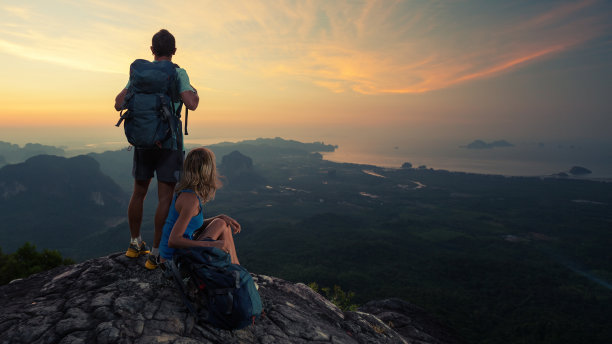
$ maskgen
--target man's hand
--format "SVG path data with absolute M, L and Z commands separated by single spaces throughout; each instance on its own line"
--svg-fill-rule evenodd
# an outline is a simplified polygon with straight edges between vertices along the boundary
M 115 101 L 115 106 L 114 106 L 117 111 L 121 111 L 122 110 L 123 102 L 128 90 L 127 89 L 124 89 L 116 96 Z
M 182 92 L 180 94 L 181 99 L 187 109 L 192 110 L 192 111 L 196 109 L 199 103 L 199 97 L 197 93 L 197 91 L 192 85 L 193 91 L 190 90 Z

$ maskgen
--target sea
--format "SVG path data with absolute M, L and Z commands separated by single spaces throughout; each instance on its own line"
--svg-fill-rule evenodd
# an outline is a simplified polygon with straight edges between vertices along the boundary
M 407 162 L 414 168 L 429 168 L 460 172 L 514 176 L 550 176 L 569 171 L 575 166 L 583 167 L 593 172 L 580 178 L 612 181 L 612 144 L 597 142 L 552 141 L 548 142 L 519 141 L 508 147 L 476 148 L 467 148 L 472 141 L 455 141 L 429 142 L 406 146 L 394 145 L 341 145 L 333 152 L 323 153 L 324 159 L 337 162 L 346 162 L 372 165 L 391 168 L 399 168 Z
M 337 146 L 333 152 L 322 152 L 323 158 L 330 161 L 373 165 L 388 168 L 401 168 L 406 162 L 415 168 L 419 167 L 460 172 L 514 176 L 549 176 L 569 171 L 574 166 L 583 167 L 593 172 L 579 178 L 612 181 L 612 140 L 551 140 L 547 141 L 525 140 L 507 140 L 512 146 L 475 149 L 468 147 L 476 138 L 387 139 L 367 140 L 348 136 L 322 137 L 312 135 L 297 137 L 282 137 L 302 142 L 320 142 Z M 109 135 L 90 136 L 86 142 L 83 138 L 37 140 L 37 143 L 52 145 L 63 148 L 68 156 L 128 148 L 123 135 L 117 129 L 108 141 Z M 211 137 L 201 138 L 191 136 L 185 140 L 186 145 L 210 145 L 221 142 L 236 142 L 253 139 L 258 137 Z M 22 145 L 35 141 L 31 139 L 3 140 Z

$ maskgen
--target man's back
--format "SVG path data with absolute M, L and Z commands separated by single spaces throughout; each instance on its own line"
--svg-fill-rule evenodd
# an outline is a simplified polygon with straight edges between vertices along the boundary
M 171 129 L 176 144 L 169 148 L 167 144 L 157 145 L 150 148 L 137 147 L 134 151 L 133 166 L 134 188 L 128 208 L 128 220 L 131 236 L 130 246 L 125 254 L 129 257 L 137 257 L 143 254 L 149 253 L 140 236 L 144 202 L 152 176 L 157 176 L 158 186 L 158 204 L 155 214 L 155 231 L 153 248 L 145 265 L 149 269 L 156 269 L 163 225 L 168 213 L 175 185 L 180 176 L 184 157 L 184 148 L 182 142 L 182 127 L 176 115 L 175 129 Z M 169 104 L 174 112 L 178 112 L 178 106 L 182 102 L 188 110 L 195 110 L 200 102 L 196 89 L 191 85 L 186 70 L 172 64 L 172 58 L 176 51 L 174 36 L 166 30 L 161 30 L 153 36 L 151 50 L 154 55 L 153 63 L 147 61 L 141 64 L 158 65 L 167 65 L 171 72 L 165 72 L 175 76 L 176 83 L 171 85 L 175 88 L 176 95 L 169 95 Z M 115 98 L 115 108 L 118 112 L 123 108 L 125 101 L 131 101 L 129 92 L 133 87 L 134 78 L 131 76 L 126 86 Z

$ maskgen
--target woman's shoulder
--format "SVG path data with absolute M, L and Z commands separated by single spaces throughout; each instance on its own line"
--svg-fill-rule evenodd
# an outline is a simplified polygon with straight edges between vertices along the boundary
M 177 197 L 175 202 L 177 206 L 181 205 L 185 205 L 188 203 L 192 203 L 196 205 L 199 205 L 200 201 L 198 196 L 193 192 L 185 191 L 187 190 L 181 190 L 183 191 L 177 193 Z
M 196 194 L 190 193 L 182 193 L 178 195 L 178 196 L 175 202 L 175 208 L 178 213 L 181 214 L 185 212 L 191 216 L 194 216 L 199 213 L 201 208 L 199 199 Z

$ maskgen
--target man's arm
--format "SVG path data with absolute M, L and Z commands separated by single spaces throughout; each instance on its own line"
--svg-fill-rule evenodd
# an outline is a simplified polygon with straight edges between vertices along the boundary
M 199 103 L 199 97 L 197 93 L 197 91 L 192 85 L 193 91 L 189 90 L 180 93 L 180 96 L 182 101 L 189 110 L 196 110 L 197 107 Z
M 127 93 L 127 88 L 125 88 L 116 96 L 115 101 L 115 109 L 118 111 L 122 110 L 122 106 L 124 101 L 124 99 Z

